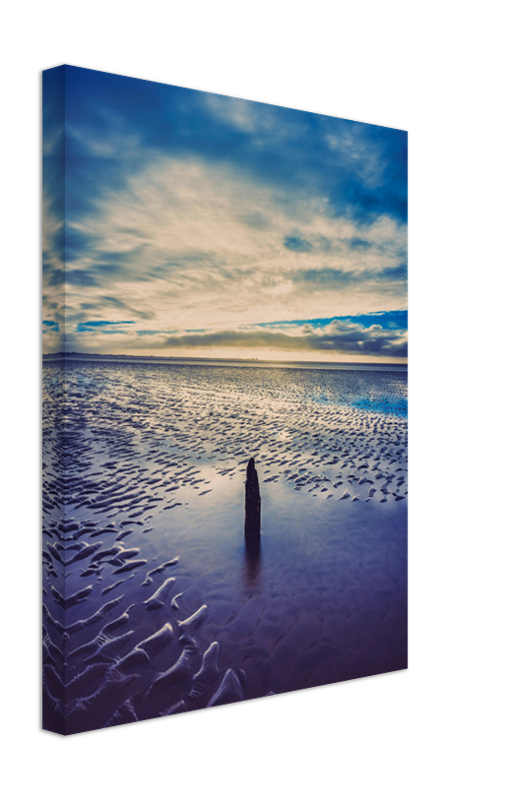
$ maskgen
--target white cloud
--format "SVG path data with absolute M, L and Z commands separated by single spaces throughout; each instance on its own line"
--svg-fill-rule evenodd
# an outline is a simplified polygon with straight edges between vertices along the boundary
M 115 319 L 110 305 L 107 309 L 101 298 L 106 295 L 150 318 L 150 329 L 231 328 L 244 323 L 269 322 L 278 319 L 329 317 L 405 306 L 405 287 L 399 283 L 374 279 L 385 269 L 397 267 L 406 253 L 406 227 L 385 216 L 370 225 L 362 226 L 343 218 L 333 217 L 325 199 L 309 197 L 306 188 L 290 194 L 254 181 L 239 170 L 188 159 L 162 158 L 128 180 L 124 189 L 107 191 L 96 204 L 95 211 L 74 226 L 93 243 L 67 270 L 80 270 L 76 275 L 90 275 L 97 285 L 67 286 L 66 301 L 76 313 L 84 302 L 90 307 L 88 319 Z M 323 277 L 310 290 L 308 277 L 316 274 Z M 132 346 L 133 334 L 129 331 L 124 346 Z M 328 279 L 338 274 L 349 279 L 336 281 Z M 119 306 L 118 319 L 125 319 L 125 312 Z M 372 276 L 365 280 L 349 280 L 361 275 Z M 115 337 L 103 336 L 106 345 Z

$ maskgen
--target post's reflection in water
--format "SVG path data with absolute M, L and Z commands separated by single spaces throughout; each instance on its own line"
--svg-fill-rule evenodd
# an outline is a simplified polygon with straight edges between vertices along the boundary
M 260 577 L 262 560 L 261 555 L 261 537 L 245 537 L 245 559 L 244 578 L 246 585 L 252 587 L 258 585 Z

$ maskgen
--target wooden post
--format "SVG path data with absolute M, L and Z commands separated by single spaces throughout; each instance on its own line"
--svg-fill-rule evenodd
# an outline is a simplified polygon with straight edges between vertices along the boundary
M 245 537 L 249 539 L 260 537 L 261 521 L 261 501 L 257 471 L 256 472 L 254 458 L 250 457 L 247 467 L 245 487 Z

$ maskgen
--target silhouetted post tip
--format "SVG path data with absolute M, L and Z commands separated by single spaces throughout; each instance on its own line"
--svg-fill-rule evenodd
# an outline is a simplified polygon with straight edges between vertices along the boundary
M 256 471 L 254 458 L 250 457 L 246 471 L 245 494 L 245 537 L 251 538 L 260 536 L 261 522 L 261 501 L 257 471 Z

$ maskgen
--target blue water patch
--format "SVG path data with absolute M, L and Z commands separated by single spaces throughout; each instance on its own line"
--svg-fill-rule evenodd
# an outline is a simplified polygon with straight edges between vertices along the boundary
M 363 410 L 380 414 L 395 416 L 405 419 L 408 415 L 408 401 L 406 397 L 390 398 L 392 397 L 381 396 L 372 398 L 366 396 L 351 401 L 350 405 Z

